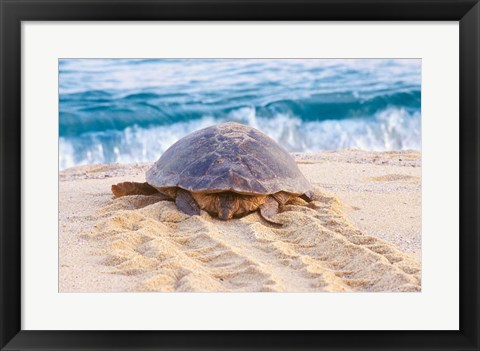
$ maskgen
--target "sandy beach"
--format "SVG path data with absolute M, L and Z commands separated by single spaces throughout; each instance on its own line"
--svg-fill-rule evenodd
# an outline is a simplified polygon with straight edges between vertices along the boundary
M 300 203 L 286 206 L 275 218 L 283 226 L 276 226 L 264 221 L 256 212 L 237 220 L 222 221 L 203 211 L 200 216 L 189 217 L 178 210 L 173 202 L 160 200 L 155 196 L 133 196 L 114 198 L 110 190 L 112 184 L 128 180 L 143 182 L 150 164 L 119 164 L 78 166 L 61 171 L 59 175 L 59 292 L 400 292 L 421 291 L 421 154 L 415 151 L 375 152 L 343 150 L 293 155 L 300 169 L 314 187 L 314 201 L 310 207 Z

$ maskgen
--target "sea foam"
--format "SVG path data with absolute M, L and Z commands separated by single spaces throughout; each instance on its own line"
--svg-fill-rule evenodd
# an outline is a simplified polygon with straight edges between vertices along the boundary
M 302 121 L 298 118 L 279 113 L 272 118 L 257 117 L 253 108 L 243 108 L 232 112 L 227 116 L 221 119 L 208 116 L 195 120 L 145 128 L 137 126 L 128 127 L 120 131 L 90 132 L 79 136 L 59 139 L 60 170 L 76 165 L 106 163 L 118 163 L 149 162 L 157 160 L 163 152 L 179 139 L 193 131 L 226 121 L 235 121 L 257 128 L 275 140 L 287 150 L 291 152 L 314 152 L 320 150 L 349 149 L 358 149 L 380 151 L 391 150 L 420 149 L 421 120 L 419 111 L 412 113 L 400 108 L 390 108 L 379 112 L 372 118 L 357 118 L 338 120 L 312 121 Z

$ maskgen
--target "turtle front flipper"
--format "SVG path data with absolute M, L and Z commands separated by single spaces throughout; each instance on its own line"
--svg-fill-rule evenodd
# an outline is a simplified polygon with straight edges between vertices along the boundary
M 192 196 L 190 192 L 184 190 L 179 188 L 177 192 L 176 198 L 175 202 L 178 209 L 179 209 L 183 212 L 188 215 L 200 215 L 200 208 L 198 204 L 194 198 Z
M 125 196 L 130 195 L 161 195 L 158 190 L 147 183 L 129 182 L 123 182 L 115 185 L 112 185 L 111 189 L 113 194 L 117 197 Z
M 275 198 L 271 196 L 267 196 L 265 203 L 259 206 L 260 213 L 263 219 L 270 223 L 281 225 L 282 223 L 277 222 L 272 219 L 273 216 L 279 212 L 279 204 L 275 199 Z

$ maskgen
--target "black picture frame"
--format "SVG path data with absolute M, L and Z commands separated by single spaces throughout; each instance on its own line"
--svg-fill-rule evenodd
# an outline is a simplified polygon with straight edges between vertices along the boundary
M 1 22 L 1 58 L 0 131 L 1 135 L 0 184 L 1 199 L 0 208 L 1 239 L 0 246 L 0 346 L 2 350 L 87 350 L 91 349 L 152 350 L 277 349 L 305 350 L 309 349 L 422 350 L 479 350 L 480 325 L 479 320 L 479 259 L 480 255 L 478 222 L 480 141 L 479 136 L 480 104 L 480 4 L 475 0 L 278 0 L 122 0 L 118 1 L 98 0 L 0 0 Z M 311 21 L 459 21 L 460 29 L 460 267 L 460 330 L 456 331 L 45 331 L 21 330 L 21 176 L 21 21 L 83 21 L 191 20 L 236 21 L 254 20 Z

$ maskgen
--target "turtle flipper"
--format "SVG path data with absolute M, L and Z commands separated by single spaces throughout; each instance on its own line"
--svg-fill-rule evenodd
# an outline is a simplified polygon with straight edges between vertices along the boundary
M 260 213 L 263 219 L 264 219 L 268 222 L 275 224 L 282 224 L 278 222 L 277 222 L 272 219 L 272 215 L 273 216 L 279 212 L 279 205 L 277 201 L 271 196 L 267 196 L 265 203 L 264 203 L 259 207 Z
M 176 198 L 175 202 L 178 209 L 179 209 L 183 212 L 188 215 L 200 215 L 200 207 L 192 196 L 191 193 L 182 189 L 178 189 Z
M 111 189 L 115 197 L 119 197 L 129 195 L 161 195 L 158 190 L 153 187 L 147 183 L 129 182 L 123 182 L 115 185 L 112 185 Z

